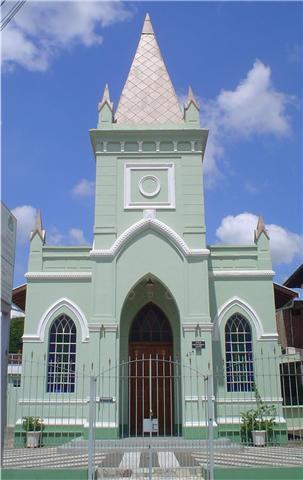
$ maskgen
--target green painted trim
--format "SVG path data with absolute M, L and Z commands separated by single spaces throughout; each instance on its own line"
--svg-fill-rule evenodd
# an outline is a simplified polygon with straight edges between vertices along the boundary
M 95 433 L 95 438 L 98 439 L 116 439 L 120 438 L 119 432 L 119 428 L 118 428 L 112 427 L 114 428 L 96 428 Z M 89 435 L 89 430 L 85 428 L 83 437 L 84 439 L 88 439 Z
M 30 468 L 26 469 L 1 469 L 1 479 L 4 480 L 44 480 L 87 480 L 87 469 L 35 469 Z
M 41 447 L 48 446 L 57 446 L 69 442 L 74 439 L 82 436 L 82 432 L 68 431 L 51 431 L 45 432 L 44 430 L 42 434 L 42 438 L 40 441 Z M 19 432 L 15 432 L 14 439 L 14 448 L 21 448 L 26 447 L 26 432 L 23 431 Z
M 245 444 L 246 443 L 251 444 L 251 442 L 246 442 L 241 440 L 240 428 L 241 424 L 226 424 L 224 425 L 220 425 L 217 427 L 218 437 L 223 438 L 228 438 L 233 441 Z M 285 427 L 285 423 L 281 424 L 274 424 L 273 436 L 270 440 L 270 444 L 278 445 L 282 444 L 286 444 L 288 441 L 288 433 Z
M 183 437 L 186 439 L 207 439 L 208 437 L 208 428 L 206 427 L 183 427 L 182 434 L 183 432 Z M 217 429 L 215 426 L 214 431 L 214 438 L 217 438 Z
M 84 429 L 82 426 L 74 425 L 46 425 L 43 430 L 43 433 L 46 434 L 50 432 L 54 432 L 59 433 L 63 432 L 74 433 L 83 433 Z M 16 425 L 15 429 L 15 433 L 21 432 L 25 433 L 21 425 Z
M 215 468 L 215 480 L 281 480 L 293 480 L 302 479 L 302 467 L 288 467 L 270 468 L 260 467 L 258 468 Z

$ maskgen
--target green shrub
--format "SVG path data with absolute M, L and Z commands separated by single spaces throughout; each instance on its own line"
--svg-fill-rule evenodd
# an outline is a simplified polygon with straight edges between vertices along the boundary
M 253 443 L 252 435 L 252 431 L 261 430 L 266 430 L 266 442 L 268 443 L 272 440 L 275 421 L 276 409 L 275 405 L 268 405 L 263 402 L 255 384 L 253 388 L 255 395 L 257 407 L 241 413 L 241 427 L 240 431 L 241 435 L 241 440 L 246 443 Z
M 42 431 L 44 427 L 42 419 L 38 418 L 40 417 L 27 416 L 25 417 L 23 417 L 23 421 L 22 426 L 25 431 Z
M 10 321 L 9 345 L 9 353 L 18 353 L 22 351 L 22 338 L 24 331 L 24 317 L 19 317 L 21 318 L 15 318 Z

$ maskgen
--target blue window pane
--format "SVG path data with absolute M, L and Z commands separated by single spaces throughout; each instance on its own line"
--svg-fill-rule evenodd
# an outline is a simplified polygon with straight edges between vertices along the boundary
M 56 319 L 53 323 L 50 330 L 49 341 L 48 369 L 47 382 L 47 392 L 54 393 L 69 393 L 75 391 L 75 374 L 70 375 L 69 372 L 75 370 L 76 352 L 76 328 L 74 322 L 67 316 L 63 314 Z
M 244 317 L 239 314 L 234 314 L 227 322 L 225 328 L 225 341 L 226 363 L 226 375 L 227 391 L 232 392 L 247 392 L 252 391 L 254 379 L 253 368 L 253 360 L 252 339 L 251 328 L 249 322 Z

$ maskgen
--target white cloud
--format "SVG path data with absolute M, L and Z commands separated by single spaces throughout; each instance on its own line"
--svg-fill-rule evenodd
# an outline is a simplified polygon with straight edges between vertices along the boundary
M 248 73 L 245 79 L 241 81 L 234 91 L 221 91 L 217 99 L 218 107 L 222 113 L 222 124 L 229 130 L 242 135 L 249 135 L 259 133 L 270 133 L 280 135 L 287 135 L 290 130 L 289 120 L 285 112 L 287 103 L 291 100 L 289 96 L 274 89 L 271 79 L 271 69 L 260 61 L 256 60 L 252 68 Z
M 252 244 L 254 240 L 254 230 L 256 229 L 258 218 L 255 214 L 245 212 L 235 216 L 230 215 L 223 218 L 220 225 L 216 231 L 216 235 L 221 242 L 229 244 Z M 270 224 L 266 226 L 270 239 L 270 247 L 273 264 L 289 264 L 297 255 L 301 255 L 303 250 L 303 236 L 293 233 L 278 225 Z
M 42 71 L 47 69 L 53 56 L 61 49 L 68 49 L 78 44 L 89 46 L 102 43 L 103 39 L 100 29 L 118 21 L 122 21 L 130 16 L 130 10 L 121 2 L 117 1 L 113 2 L 81 0 L 79 1 L 69 1 L 61 2 L 57 1 L 47 2 L 43 1 L 27 2 L 5 29 L 2 34 L 2 59 L 5 66 L 11 68 L 17 64 L 30 70 Z
M 19 206 L 12 210 L 13 215 L 17 218 L 17 239 L 19 243 L 24 244 L 28 242 L 30 238 L 30 234 L 33 229 L 35 223 L 35 219 L 37 214 L 37 210 L 33 207 L 29 205 L 22 205 L 24 206 Z
M 88 243 L 85 238 L 84 235 L 83 230 L 77 228 L 73 228 L 69 230 L 69 237 L 70 243 L 80 245 L 86 244 Z
M 71 228 L 67 234 L 62 233 L 57 227 L 52 227 L 47 234 L 47 244 L 52 245 L 82 245 L 89 244 L 85 238 L 83 230 L 78 228 Z
M 64 242 L 64 238 L 65 236 L 59 231 L 57 227 L 53 227 L 48 231 L 46 233 L 46 242 L 51 245 L 59 245 L 63 243 Z
M 227 138 L 251 137 L 255 135 L 273 134 L 282 137 L 288 135 L 291 130 L 290 119 L 286 112 L 287 106 L 294 101 L 293 97 L 275 89 L 272 83 L 270 67 L 263 64 L 260 60 L 256 60 L 244 79 L 240 81 L 234 90 L 222 90 L 215 100 L 200 100 L 201 108 L 201 124 L 206 128 L 210 129 L 208 144 L 206 149 L 204 162 L 206 174 L 210 177 L 213 183 L 218 177 L 220 170 L 218 166 L 224 155 L 224 143 Z
M 88 179 L 83 179 L 73 188 L 72 193 L 74 196 L 78 197 L 93 196 L 95 192 L 95 182 L 87 180 Z

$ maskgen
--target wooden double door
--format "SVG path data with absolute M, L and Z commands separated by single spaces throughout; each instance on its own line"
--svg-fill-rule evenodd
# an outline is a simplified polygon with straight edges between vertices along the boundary
M 171 342 L 131 342 L 129 345 L 129 355 L 130 359 L 129 370 L 129 392 L 130 414 L 130 434 L 133 436 L 151 435 L 172 436 L 174 433 L 174 385 L 173 350 Z

